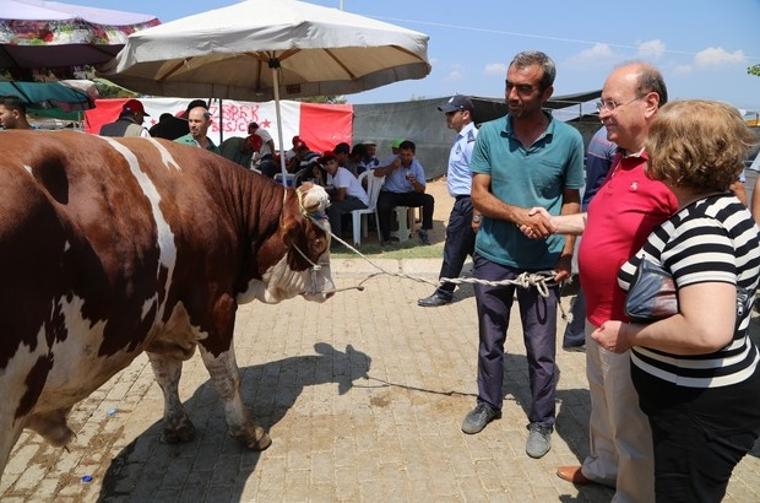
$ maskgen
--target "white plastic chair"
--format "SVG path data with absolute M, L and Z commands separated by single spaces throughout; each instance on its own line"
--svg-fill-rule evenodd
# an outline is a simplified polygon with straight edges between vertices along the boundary
M 368 204 L 366 209 L 362 209 L 352 210 L 353 243 L 355 247 L 361 246 L 361 236 L 367 237 L 368 233 L 368 222 L 361 217 L 375 213 L 375 222 L 380 243 L 382 243 L 382 235 L 379 224 L 379 216 L 376 208 L 379 195 L 385 177 L 376 177 L 369 169 L 359 175 L 358 179 L 361 184 L 366 178 L 367 184 Z

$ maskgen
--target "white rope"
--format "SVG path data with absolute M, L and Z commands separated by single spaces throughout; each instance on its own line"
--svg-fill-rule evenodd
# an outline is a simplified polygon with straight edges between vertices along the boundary
M 336 289 L 326 293 L 336 293 L 355 289 L 359 291 L 365 290 L 363 284 L 375 277 L 383 275 L 405 279 L 438 287 L 448 283 L 457 285 L 466 284 L 477 284 L 489 286 L 507 286 L 512 285 L 524 288 L 536 287 L 540 295 L 546 299 L 549 295 L 549 289 L 557 285 L 551 272 L 522 272 L 516 278 L 495 281 L 479 279 L 471 277 L 447 278 L 440 278 L 437 283 L 424 278 L 403 273 L 389 271 L 375 263 L 357 249 L 329 230 L 324 217 L 318 218 L 304 208 L 302 198 L 299 193 L 299 204 L 302 214 L 310 219 L 321 229 L 330 235 L 334 239 L 359 256 L 379 271 L 369 275 L 355 286 Z M 312 276 L 320 269 L 319 265 L 310 260 L 302 250 L 294 244 L 290 245 L 312 266 Z M 563 319 L 568 319 L 560 302 L 557 302 Z
M 496 281 L 484 280 L 471 277 L 447 278 L 441 278 L 437 283 L 424 278 L 403 273 L 389 271 L 371 261 L 368 257 L 339 237 L 330 232 L 332 237 L 362 258 L 379 271 L 371 274 L 356 286 L 337 289 L 334 292 L 356 289 L 360 291 L 364 290 L 364 283 L 377 276 L 384 275 L 406 279 L 438 287 L 446 283 L 451 283 L 456 285 L 467 284 L 479 284 L 489 286 L 505 286 L 514 285 L 523 288 L 536 287 L 540 295 L 545 298 L 549 296 L 549 288 L 556 286 L 553 277 L 547 273 L 533 272 L 523 272 L 515 278 Z

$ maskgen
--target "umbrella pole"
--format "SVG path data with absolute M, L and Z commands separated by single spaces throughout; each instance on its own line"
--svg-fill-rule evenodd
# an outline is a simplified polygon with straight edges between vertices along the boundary
M 273 58 L 269 60 L 269 65 L 272 70 L 273 84 L 273 88 L 275 103 L 277 125 L 280 160 L 280 166 L 281 170 L 283 187 L 287 187 L 287 172 L 285 162 L 282 125 L 280 103 L 278 77 L 277 70 L 279 67 L 279 60 Z
M 219 110 L 219 143 L 220 147 L 224 140 L 223 137 L 223 105 L 222 100 L 223 99 L 219 98 L 219 104 L 218 102 Z

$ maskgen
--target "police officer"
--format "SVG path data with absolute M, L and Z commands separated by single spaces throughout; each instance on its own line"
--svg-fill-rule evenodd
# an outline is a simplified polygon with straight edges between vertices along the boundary
M 448 162 L 447 181 L 449 194 L 456 199 L 450 214 L 443 254 L 443 261 L 439 277 L 458 278 L 467 255 L 473 253 L 475 238 L 475 229 L 479 225 L 480 215 L 473 213 L 473 207 L 470 195 L 472 175 L 469 164 L 478 131 L 472 119 L 473 109 L 472 101 L 469 97 L 457 94 L 449 99 L 444 105 L 438 107 L 438 110 L 444 112 L 448 128 L 458 132 L 451 148 Z M 424 307 L 440 306 L 451 302 L 456 284 L 446 283 L 437 288 L 432 295 L 418 300 L 418 305 Z

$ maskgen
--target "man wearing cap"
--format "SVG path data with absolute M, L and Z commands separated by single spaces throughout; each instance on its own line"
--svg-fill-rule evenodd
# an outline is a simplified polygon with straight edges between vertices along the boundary
M 135 136 L 144 137 L 150 137 L 148 130 L 142 126 L 143 121 L 145 116 L 150 116 L 145 111 L 143 105 L 139 100 L 133 99 L 129 99 L 124 104 L 118 119 L 114 122 L 103 125 L 100 131 L 100 136 L 121 137 Z
M 274 142 L 270 134 L 265 130 L 259 127 L 259 125 L 255 122 L 251 122 L 248 127 L 248 134 L 251 135 L 255 134 L 261 138 L 261 147 L 259 151 L 260 157 L 262 161 L 272 160 L 275 150 Z M 301 143 L 299 137 L 299 142 Z
M 386 167 L 390 166 L 397 157 L 398 157 L 400 149 L 399 148 L 401 144 L 404 140 L 400 138 L 395 138 L 391 143 L 391 154 L 383 159 L 384 160 L 379 161 L 378 166 L 381 167 Z
M 481 215 L 474 216 L 471 198 L 471 187 L 472 175 L 469 165 L 478 131 L 472 120 L 473 107 L 470 97 L 456 94 L 437 110 L 444 112 L 448 128 L 456 131 L 457 135 L 450 151 L 447 174 L 447 184 L 449 193 L 455 200 L 446 230 L 446 237 L 443 254 L 443 261 L 439 277 L 455 278 L 459 276 L 466 257 L 473 254 L 475 238 L 474 224 L 477 229 Z M 424 307 L 433 307 L 447 304 L 452 301 L 455 284 L 445 283 L 437 288 L 432 295 L 418 300 L 418 305 Z
M 239 164 L 247 169 L 251 169 L 255 161 L 254 154 L 258 152 L 261 146 L 260 139 L 257 135 L 250 135 L 246 137 L 231 137 L 223 141 L 220 146 L 220 151 L 222 156 Z
M 208 110 L 204 107 L 199 106 L 190 110 L 188 114 L 188 125 L 191 133 L 178 138 L 174 141 L 178 143 L 200 147 L 221 155 L 219 148 L 214 144 L 212 140 L 207 137 L 207 132 L 211 122 L 211 116 Z
M 304 142 L 299 138 L 301 137 L 297 135 L 292 137 L 292 148 L 285 152 L 285 156 L 286 164 L 290 162 L 293 157 L 295 157 L 298 147 Z

